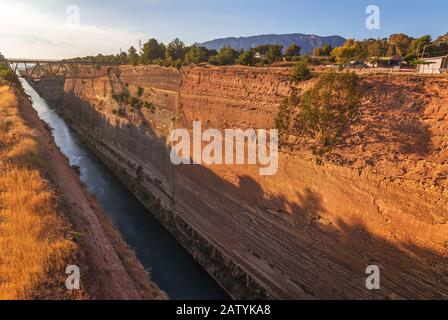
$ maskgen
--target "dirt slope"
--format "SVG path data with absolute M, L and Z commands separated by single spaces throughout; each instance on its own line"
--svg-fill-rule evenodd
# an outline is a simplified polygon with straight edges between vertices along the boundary
M 41 175 L 49 179 L 55 199 L 68 220 L 65 227 L 70 237 L 78 238 L 79 246 L 76 262 L 68 258 L 67 263 L 80 265 L 85 298 L 100 299 L 146 299 L 163 298 L 164 294 L 148 279 L 148 275 L 137 259 L 105 216 L 97 202 L 83 188 L 78 177 L 65 158 L 54 143 L 50 134 L 27 99 L 19 92 L 15 90 L 11 102 L 17 111 L 30 134 L 28 139 L 32 139 L 38 148 Z M 56 287 L 57 293 L 53 293 L 51 289 L 47 289 L 47 296 L 42 298 L 54 298 L 59 299 L 65 297 L 71 298 L 60 287 Z M 64 279 L 58 286 L 62 286 L 67 275 L 58 273 L 65 272 L 65 267 L 56 274 L 49 274 L 48 278 Z M 6 87 L 2 87 L 1 95 L 10 94 L 5 92 Z M 52 228 L 49 224 L 46 228 Z

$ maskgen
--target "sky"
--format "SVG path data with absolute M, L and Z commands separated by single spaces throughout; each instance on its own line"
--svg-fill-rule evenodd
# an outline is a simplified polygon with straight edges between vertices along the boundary
M 335 35 L 356 39 L 386 37 L 391 34 L 403 32 L 415 37 L 430 33 L 435 38 L 448 32 L 448 27 L 446 15 L 448 11 L 448 0 L 437 0 L 417 1 L 411 0 L 239 0 L 48 0 L 0 0 L 0 53 L 9 58 L 42 58 L 55 59 L 91 55 L 116 53 L 126 50 L 132 45 L 139 48 L 139 40 L 145 41 L 152 37 L 156 38 L 166 43 L 177 37 L 189 45 L 222 37 L 267 34 L 302 33 L 324 36 Z M 366 20 L 372 12 L 366 13 L 366 8 L 374 4 L 379 10 L 379 29 L 366 28 Z

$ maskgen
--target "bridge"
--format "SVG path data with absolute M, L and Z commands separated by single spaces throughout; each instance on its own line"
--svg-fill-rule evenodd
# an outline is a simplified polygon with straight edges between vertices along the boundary
M 83 61 L 67 60 L 46 59 L 12 58 L 5 58 L 5 61 L 10 65 L 12 70 L 16 73 L 19 72 L 20 76 L 28 80 L 32 80 L 37 81 L 48 78 L 73 78 L 74 65 L 97 66 L 118 66 L 122 63 L 104 62 Z

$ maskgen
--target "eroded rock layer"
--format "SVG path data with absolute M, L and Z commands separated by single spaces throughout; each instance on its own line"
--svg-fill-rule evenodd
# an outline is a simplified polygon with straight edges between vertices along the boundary
M 358 120 L 345 135 L 343 143 L 323 163 L 317 164 L 306 146 L 297 143 L 280 153 L 278 174 L 260 177 L 258 167 L 246 165 L 196 166 L 173 166 L 170 160 L 167 139 L 172 129 L 179 126 L 188 127 L 197 119 L 209 128 L 272 128 L 279 102 L 294 89 L 298 94 L 312 85 L 313 80 L 293 86 L 287 69 L 231 67 L 193 67 L 180 70 L 150 66 L 91 69 L 79 67 L 77 79 L 66 79 L 60 93 L 46 81 L 34 85 L 43 96 L 59 102 L 59 109 L 69 123 L 121 180 L 185 247 L 235 298 L 309 298 L 313 299 L 370 298 L 448 298 L 448 232 L 447 157 L 448 83 L 446 79 L 409 76 L 367 76 L 362 78 L 364 97 Z M 366 290 L 366 267 L 377 264 L 381 270 L 381 290 Z M 129 107 L 112 97 L 124 92 L 155 106 L 155 110 Z

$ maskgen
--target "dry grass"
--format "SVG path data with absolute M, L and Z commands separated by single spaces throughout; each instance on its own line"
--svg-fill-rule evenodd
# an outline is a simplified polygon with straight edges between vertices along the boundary
M 0 299 L 64 298 L 68 298 L 68 291 L 63 288 L 65 269 L 70 259 L 74 258 L 78 249 L 76 244 L 70 239 L 70 226 L 61 213 L 57 205 L 57 199 L 48 181 L 42 176 L 40 168 L 43 162 L 39 155 L 39 147 L 33 136 L 33 131 L 27 127 L 19 113 L 16 97 L 4 86 L 0 86 Z

